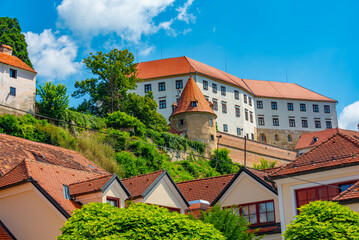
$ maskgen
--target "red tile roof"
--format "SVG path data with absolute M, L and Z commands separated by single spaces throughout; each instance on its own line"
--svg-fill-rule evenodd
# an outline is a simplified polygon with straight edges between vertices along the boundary
M 337 196 L 333 198 L 333 201 L 343 201 L 358 200 L 359 202 L 359 181 L 352 186 L 343 192 L 341 193 Z
M 215 115 L 215 114 L 199 88 L 196 83 L 191 76 L 188 80 L 186 85 L 178 101 L 177 105 L 171 115 L 172 116 L 182 113 L 187 112 L 207 112 L 212 114 Z M 193 107 L 191 103 L 194 101 L 197 102 L 197 106 Z
M 248 230 L 250 231 L 248 232 L 251 232 L 256 231 L 256 235 L 260 235 L 274 233 L 281 233 L 281 228 L 280 223 L 275 224 L 277 225 L 265 227 L 260 227 Z
M 235 174 L 228 174 L 228 175 L 199 179 L 188 181 L 177 183 L 177 186 L 188 201 L 202 200 L 206 200 L 211 204 L 221 192 L 231 180 Z
M 354 165 L 359 164 L 359 141 L 349 136 L 345 135 L 341 133 L 337 133 L 319 145 L 295 159 L 295 160 L 287 164 L 282 166 L 271 174 L 270 177 L 275 178 L 284 178 L 288 175 L 295 175 L 304 174 L 308 172 L 317 171 L 328 168 L 330 169 L 333 168 L 344 167 L 350 165 Z
M 87 159 L 77 152 L 59 147 L 47 144 L 35 142 L 12 136 L 4 134 L 0 134 L 0 169 L 4 174 L 17 165 L 24 159 L 34 159 L 38 158 L 41 161 L 59 165 L 66 167 L 104 175 L 109 173 L 99 167 L 95 164 Z
M 342 134 L 348 135 L 359 140 L 359 132 L 355 131 L 341 129 L 337 128 L 332 128 L 334 129 L 328 129 L 320 131 L 313 132 L 307 133 L 302 134 L 295 148 L 296 149 L 301 149 L 313 147 L 319 145 L 330 137 L 339 132 L 344 133 Z M 312 140 L 317 137 L 317 141 Z
M 32 72 L 35 73 L 37 72 L 35 71 L 29 66 L 17 57 L 13 56 L 3 53 L 0 52 L 0 63 L 2 63 L 16 67 Z
M 187 57 L 181 57 L 171 58 L 139 63 L 137 67 L 138 73 L 138 77 L 145 80 L 155 79 L 156 78 L 187 74 L 192 73 L 197 73 L 201 75 L 208 76 L 225 82 L 237 86 L 250 93 L 256 96 L 261 97 L 278 98 L 295 99 L 310 100 L 323 101 L 336 102 L 336 100 L 331 99 L 307 89 L 296 84 L 279 82 L 243 79 L 232 75 L 210 66 Z
M 0 219 L 0 239 L 3 240 L 14 240 L 16 239 L 7 228 Z
M 68 186 L 69 188 L 70 197 L 71 196 L 77 196 L 90 193 L 101 191 L 101 188 L 110 180 L 113 175 L 103 175 L 105 176 L 100 176 L 100 177 L 75 183 L 73 183 Z
M 131 198 L 137 198 L 142 196 L 142 195 L 148 188 L 165 170 L 160 170 L 158 171 L 146 174 L 136 176 L 128 178 L 122 179 L 121 180 L 125 186 L 131 194 Z

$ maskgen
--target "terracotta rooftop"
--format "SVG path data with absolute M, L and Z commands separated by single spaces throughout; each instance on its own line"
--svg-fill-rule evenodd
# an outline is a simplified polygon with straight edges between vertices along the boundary
M 142 195 L 148 188 L 165 170 L 161 170 L 150 173 L 136 176 L 128 178 L 122 179 L 121 180 L 130 193 L 132 198 L 137 198 L 142 196 Z
M 249 232 L 251 232 L 256 231 L 256 235 L 271 234 L 277 233 L 281 233 L 281 228 L 280 223 L 276 223 L 276 224 L 272 226 L 262 227 L 257 227 L 249 230 Z
M 287 164 L 280 167 L 269 176 L 272 178 L 284 178 L 288 175 L 297 175 L 304 174 L 308 172 L 319 171 L 323 169 L 330 169 L 348 166 L 349 165 L 355 165 L 359 164 L 359 141 L 351 137 L 341 133 L 337 133 L 331 137 L 317 146 L 297 158 L 293 161 Z
M 0 219 L 0 239 L 3 240 L 16 240 L 16 239 L 13 235 L 3 223 Z
M 307 133 L 302 134 L 298 141 L 297 145 L 296 145 L 295 149 L 299 149 L 310 148 L 316 146 L 320 144 L 335 134 L 339 132 L 357 139 L 359 140 L 359 132 L 355 131 L 341 129 L 337 128 L 332 128 L 334 129 L 328 129 L 320 131 L 313 132 Z M 313 139 L 316 138 L 316 140 Z
M 79 182 L 70 184 L 68 187 L 69 187 L 69 192 L 70 196 L 77 196 L 90 193 L 101 191 L 101 188 L 110 180 L 113 175 L 106 175 L 91 179 Z
M 177 183 L 178 187 L 184 196 L 188 201 L 202 200 L 206 200 L 211 204 L 221 192 L 231 180 L 235 174 L 228 174 L 228 175 L 199 179 Z
M 137 67 L 137 77 L 146 80 L 154 79 L 162 77 L 165 77 L 195 73 L 217 79 L 224 82 L 237 86 L 257 97 L 280 98 L 293 99 L 310 100 L 323 101 L 336 102 L 336 100 L 331 99 L 319 94 L 293 83 L 287 83 L 271 81 L 254 80 L 244 79 L 235 76 L 210 66 L 187 57 L 183 56 L 183 57 L 170 58 L 139 63 Z
M 88 180 L 101 177 L 99 174 L 89 172 L 60 166 L 48 163 L 25 159 L 6 174 L 0 178 L 0 188 L 9 187 L 18 184 L 35 181 L 42 188 L 70 215 L 72 211 L 80 207 L 77 203 L 64 197 L 63 185 L 69 185 L 75 182 Z
M 355 200 L 359 201 L 359 181 L 352 186 L 343 192 L 341 193 L 337 196 L 333 198 L 333 201 L 348 201 Z
M 84 157 L 80 154 L 78 152 L 47 144 L 35 142 L 12 136 L 4 134 L 0 134 L 0 171 L 4 174 L 17 165 L 25 159 L 31 159 L 63 166 L 64 167 L 76 169 L 98 174 L 105 175 L 109 173 L 99 167 L 95 164 Z
M 172 116 L 173 116 L 180 113 L 189 112 L 207 112 L 212 114 L 215 115 L 214 111 L 212 109 L 194 80 L 191 76 L 188 80 L 186 85 L 178 101 L 177 105 L 171 115 Z M 192 106 L 192 102 L 196 102 L 196 106 Z
M 13 56 L 3 53 L 0 52 L 0 63 L 6 64 L 12 66 L 20 68 L 31 72 L 36 73 L 36 71 L 35 71 L 29 66 L 17 57 L 15 56 Z

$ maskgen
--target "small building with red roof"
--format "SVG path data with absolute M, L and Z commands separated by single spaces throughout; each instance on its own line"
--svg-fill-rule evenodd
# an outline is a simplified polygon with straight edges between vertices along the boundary
M 34 112 L 35 108 L 36 82 L 36 71 L 29 66 L 17 57 L 12 55 L 12 48 L 9 46 L 0 43 L 0 87 L 0 113 L 8 113 L 25 114 L 22 112 L 17 111 L 14 109 L 8 108 L 1 105 L 3 105 L 14 108 L 19 109 L 23 111 L 30 112 Z

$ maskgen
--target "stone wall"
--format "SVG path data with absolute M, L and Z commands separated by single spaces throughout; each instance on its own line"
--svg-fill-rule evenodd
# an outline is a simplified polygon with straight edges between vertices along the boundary
M 252 167 L 254 163 L 260 163 L 260 159 L 263 158 L 272 161 L 276 160 L 278 166 L 285 164 L 293 160 L 297 157 L 297 153 L 294 151 L 285 149 L 255 141 L 247 139 L 246 154 L 246 164 L 248 167 Z M 217 132 L 217 135 L 222 135 L 219 144 L 219 148 L 226 148 L 230 150 L 230 154 L 229 155 L 233 162 L 235 162 L 244 165 L 245 147 L 245 139 L 231 135 L 221 132 Z
M 271 145 L 276 146 L 287 149 L 294 149 L 301 135 L 304 133 L 310 132 L 311 131 L 295 130 L 289 130 L 271 129 L 256 128 L 255 133 L 257 141 L 265 143 Z M 262 140 L 262 138 L 261 134 L 265 135 L 264 136 L 265 141 Z M 290 140 L 289 138 L 288 136 L 290 136 Z

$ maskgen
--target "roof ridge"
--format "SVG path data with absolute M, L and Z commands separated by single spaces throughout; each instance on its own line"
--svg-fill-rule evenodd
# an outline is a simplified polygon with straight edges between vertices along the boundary
M 213 179 L 217 178 L 226 177 L 230 175 L 234 175 L 233 176 L 237 173 L 232 173 L 230 174 L 222 175 L 210 177 L 197 179 L 189 180 L 181 182 L 176 183 L 176 184 L 180 184 L 185 183 L 199 181 Z
M 321 96 L 332 100 L 336 102 L 339 102 L 337 100 L 330 98 L 322 94 L 316 92 L 307 88 L 300 85 L 296 83 L 292 83 L 307 90 L 313 93 L 317 94 Z
M 23 160 L 16 165 L 10 170 L 0 177 L 0 179 L 5 177 L 9 174 L 11 173 L 21 165 L 23 164 L 26 170 L 28 177 L 29 179 L 29 175 L 27 167 L 25 161 L 25 159 Z
M 81 181 L 74 182 L 68 185 L 69 186 L 70 186 L 83 183 L 92 181 L 97 180 L 111 176 L 111 177 L 115 174 L 109 174 L 105 175 L 102 175 L 94 178 Z
M 356 139 L 344 133 L 340 132 L 337 133 L 337 134 L 345 138 L 350 141 L 359 146 L 359 140 Z
M 147 173 L 143 174 L 130 177 L 121 179 L 121 181 L 133 179 L 139 177 L 150 175 L 160 172 L 162 172 L 166 170 L 164 169 L 160 170 L 159 170 L 149 173 Z

